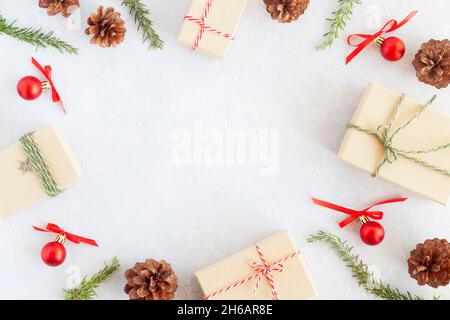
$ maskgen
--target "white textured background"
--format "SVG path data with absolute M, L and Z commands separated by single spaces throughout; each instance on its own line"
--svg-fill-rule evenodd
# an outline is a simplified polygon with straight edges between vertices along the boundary
M 407 273 L 406 259 L 415 244 L 431 237 L 449 237 L 450 210 L 385 182 L 338 161 L 336 154 L 347 124 L 367 83 L 374 81 L 423 101 L 436 92 L 440 97 L 434 107 L 450 115 L 450 89 L 436 90 L 417 81 L 410 62 L 421 44 L 431 38 L 449 38 L 450 28 L 448 17 L 450 3 L 446 0 L 410 1 L 364 0 L 344 33 L 374 31 L 372 17 L 379 12 L 378 26 L 391 18 L 403 19 L 414 8 L 421 12 L 396 34 L 405 40 L 409 50 L 403 60 L 394 64 L 384 61 L 375 47 L 369 48 L 347 67 L 343 59 L 351 50 L 341 38 L 331 50 L 317 53 L 314 49 L 329 26 L 325 20 L 337 6 L 336 0 L 313 1 L 304 16 L 290 25 L 277 24 L 270 19 L 261 0 L 249 0 L 230 53 L 225 61 L 218 61 L 193 52 L 177 43 L 176 38 L 191 0 L 146 0 L 158 30 L 166 43 L 164 50 L 155 52 L 146 49 L 121 1 L 81 1 L 83 29 L 88 15 L 100 5 L 111 4 L 123 13 L 128 29 L 124 43 L 113 50 L 91 45 L 82 29 L 69 30 L 63 16 L 51 17 L 33 1 L 12 1 L 0 0 L 0 11 L 3 16 L 24 26 L 39 26 L 51 30 L 80 49 L 79 56 L 63 55 L 52 49 L 35 52 L 33 47 L 0 35 L 0 146 L 5 147 L 15 142 L 24 133 L 55 123 L 68 137 L 87 177 L 55 199 L 43 202 L 20 214 L 0 221 L 0 298 L 37 298 L 60 299 L 74 266 L 84 274 L 91 274 L 102 266 L 103 261 L 118 255 L 123 269 L 97 291 L 100 299 L 125 299 L 123 270 L 148 257 L 164 258 L 171 262 L 181 279 L 177 298 L 196 299 L 202 297 L 192 273 L 253 242 L 281 229 L 288 228 L 299 246 L 321 298 L 370 299 L 359 287 L 348 270 L 328 246 L 306 244 L 307 235 L 321 229 L 335 233 L 349 240 L 386 283 L 428 297 L 437 294 L 449 299 L 450 288 L 419 288 Z M 191 130 L 197 121 L 206 129 L 279 129 L 279 172 L 274 175 L 261 175 L 257 166 L 194 165 L 176 166 L 171 159 L 173 131 L 181 129 Z M 367 248 L 359 239 L 357 223 L 341 231 L 336 224 L 343 216 L 312 205 L 308 197 L 314 196 L 356 208 L 362 208 L 378 200 L 399 195 L 411 197 L 407 203 L 386 206 L 383 223 L 387 234 L 383 245 Z M 21 100 L 16 93 L 16 82 L 21 76 L 38 73 L 30 63 L 31 54 L 43 64 L 51 64 L 54 69 L 54 79 L 69 111 L 67 118 L 51 103 L 48 95 L 30 103 Z M 40 248 L 54 237 L 31 230 L 31 225 L 43 226 L 51 221 L 82 235 L 95 237 L 101 248 L 67 244 L 68 256 L 65 264 L 57 269 L 46 267 L 40 260 Z

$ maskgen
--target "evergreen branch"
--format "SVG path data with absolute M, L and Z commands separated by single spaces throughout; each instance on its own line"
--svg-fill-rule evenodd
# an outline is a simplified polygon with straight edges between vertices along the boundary
M 123 0 L 122 5 L 128 8 L 130 15 L 134 16 L 134 21 L 137 26 L 138 31 L 142 29 L 142 39 L 143 43 L 149 41 L 149 48 L 156 49 L 163 49 L 164 43 L 156 32 L 153 27 L 153 23 L 149 18 L 150 13 L 145 4 L 144 4 L 139 0 Z
M 78 49 L 70 45 L 70 44 L 55 36 L 53 31 L 46 33 L 42 32 L 41 28 L 36 29 L 31 27 L 20 27 L 16 26 L 16 21 L 8 22 L 0 14 L 0 34 L 5 34 L 15 38 L 16 39 L 28 43 L 32 45 L 37 49 L 52 47 L 56 49 L 62 53 L 76 54 L 78 53 Z
M 351 270 L 354 278 L 357 280 L 359 285 L 376 297 L 389 300 L 425 300 L 420 296 L 411 294 L 410 292 L 401 292 L 397 289 L 385 284 L 381 281 L 375 280 L 373 274 L 368 271 L 368 267 L 357 254 L 352 254 L 353 247 L 347 244 L 347 242 L 332 234 L 320 231 L 318 233 L 309 237 L 307 241 L 310 243 L 319 242 L 325 242 L 331 245 L 337 252 L 339 256 Z M 434 297 L 435 301 L 440 297 Z
M 352 15 L 353 13 L 353 9 L 355 5 L 360 5 L 362 0 L 339 0 L 340 8 L 332 13 L 333 17 L 326 19 L 331 22 L 330 31 L 323 35 L 325 38 L 321 44 L 316 47 L 316 50 L 324 50 L 332 45 L 335 39 L 339 38 L 340 32 L 344 30 L 346 24 Z
M 110 276 L 120 268 L 120 263 L 117 257 L 114 257 L 110 265 L 105 263 L 105 267 L 97 273 L 92 276 L 88 280 L 85 275 L 81 282 L 77 287 L 65 290 L 65 300 L 91 300 L 96 294 L 96 290 L 100 284 L 107 280 Z

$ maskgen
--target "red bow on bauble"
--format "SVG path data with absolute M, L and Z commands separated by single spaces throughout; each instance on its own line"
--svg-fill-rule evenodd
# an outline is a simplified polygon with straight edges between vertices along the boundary
M 389 203 L 402 202 L 407 200 L 407 198 L 396 198 L 382 201 L 374 204 L 360 211 L 347 208 L 331 203 L 318 199 L 312 198 L 313 203 L 320 206 L 324 207 L 340 212 L 350 215 L 350 216 L 339 223 L 339 225 L 342 229 L 344 227 L 356 219 L 362 217 L 366 217 L 370 218 L 374 220 L 381 220 L 383 217 L 383 211 L 368 211 L 376 206 Z
M 50 223 L 48 223 L 45 229 L 34 226 L 33 227 L 35 230 L 43 232 L 49 232 L 54 233 L 59 235 L 63 235 L 67 238 L 66 239 L 76 244 L 83 243 L 98 247 L 98 245 L 95 240 L 79 236 L 65 231 L 58 226 L 54 224 Z
M 38 98 L 41 94 L 44 89 L 51 89 L 53 102 L 59 102 L 63 112 L 67 114 L 64 106 L 60 96 L 53 82 L 52 77 L 52 70 L 51 66 L 47 65 L 43 68 L 33 57 L 31 60 L 33 65 L 41 72 L 46 79 L 46 81 L 41 81 L 37 77 L 31 76 L 26 76 L 20 79 L 17 84 L 17 90 L 19 94 L 23 99 L 28 100 L 33 100 Z
M 385 34 L 389 33 L 398 29 L 407 23 L 418 11 L 413 11 L 399 23 L 393 19 L 389 20 L 380 30 L 373 34 L 351 34 L 347 39 L 347 43 L 352 46 L 357 48 L 347 56 L 346 60 L 346 64 L 347 64 L 366 47 L 376 39 L 381 36 Z M 359 38 L 362 40 L 356 43 L 351 40 L 354 38 Z
M 396 198 L 378 202 L 360 211 L 347 208 L 331 203 L 313 198 L 312 199 L 313 203 L 336 211 L 344 213 L 350 216 L 338 224 L 342 228 L 354 220 L 359 218 L 362 224 L 360 231 L 361 240 L 368 245 L 374 246 L 379 244 L 383 241 L 385 234 L 383 226 L 378 222 L 369 220 L 371 219 L 376 220 L 381 220 L 383 217 L 383 211 L 370 211 L 373 207 L 384 204 L 398 202 L 402 202 L 407 200 L 407 198 Z
M 49 242 L 42 248 L 41 253 L 41 257 L 44 263 L 52 267 L 56 267 L 60 265 L 65 261 L 66 255 L 66 250 L 64 246 L 64 243 L 66 239 L 76 244 L 83 243 L 99 247 L 95 240 L 83 237 L 67 232 L 56 225 L 51 223 L 48 223 L 45 229 L 34 226 L 33 227 L 36 231 L 47 232 L 58 234 L 55 241 Z

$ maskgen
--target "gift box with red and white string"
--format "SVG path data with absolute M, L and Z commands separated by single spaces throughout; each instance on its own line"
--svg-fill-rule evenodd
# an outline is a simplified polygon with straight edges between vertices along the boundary
M 223 59 L 225 58 L 230 48 L 231 42 L 235 40 L 235 33 L 248 0 L 193 0 L 192 4 L 187 14 L 184 18 L 184 23 L 178 38 L 180 42 L 190 47 L 194 50 Z
M 222 300 L 248 300 L 309 299 L 317 297 L 317 292 L 307 271 L 300 252 L 287 231 L 282 231 L 267 238 L 197 272 L 196 276 L 203 291 L 205 299 L 211 300 L 215 299 Z

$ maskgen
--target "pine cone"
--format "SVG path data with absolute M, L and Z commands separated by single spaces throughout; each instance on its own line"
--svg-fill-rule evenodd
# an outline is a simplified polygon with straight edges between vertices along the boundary
M 263 0 L 267 7 L 266 8 L 267 12 L 271 14 L 272 19 L 276 20 L 281 23 L 289 23 L 296 20 L 304 13 L 307 8 L 309 4 L 309 0 Z
M 450 244 L 445 240 L 441 240 L 436 238 L 432 240 L 427 240 L 422 244 L 417 244 L 416 249 L 411 251 L 410 257 L 408 260 L 408 271 L 412 278 L 416 280 L 421 287 L 426 284 L 434 288 L 448 285 L 450 281 Z
M 426 43 L 422 44 L 421 49 L 418 51 L 412 64 L 416 70 L 416 75 L 420 81 L 433 86 L 439 89 L 448 87 L 450 80 L 450 41 L 447 39 L 441 41 L 432 39 Z
M 164 260 L 157 261 L 153 259 L 146 259 L 145 263 L 136 263 L 134 267 L 125 272 L 125 276 L 128 281 L 124 289 L 131 300 L 170 300 L 174 298 L 174 294 L 178 287 L 178 279 L 171 266 L 171 265 Z
M 87 21 L 89 26 L 84 32 L 88 35 L 94 35 L 90 42 L 92 44 L 97 44 L 103 47 L 115 47 L 123 41 L 126 31 L 125 25 L 125 21 L 120 18 L 120 12 L 115 12 L 114 8 L 110 7 L 104 10 L 103 6 L 99 6 L 96 13 L 91 14 Z
M 47 15 L 53 16 L 59 13 L 60 13 L 65 17 L 66 17 L 70 16 L 73 11 L 75 11 L 75 9 L 79 8 L 79 0 L 39 0 L 39 7 L 48 9 L 47 10 Z

